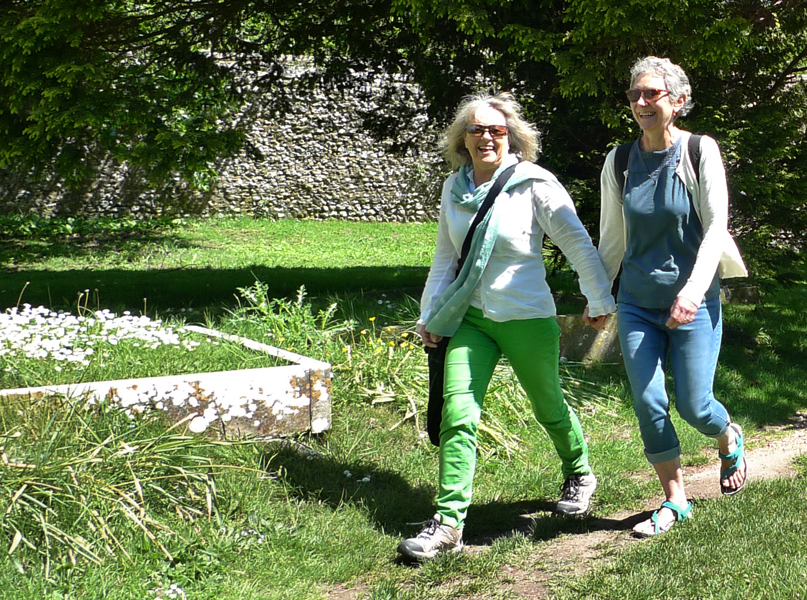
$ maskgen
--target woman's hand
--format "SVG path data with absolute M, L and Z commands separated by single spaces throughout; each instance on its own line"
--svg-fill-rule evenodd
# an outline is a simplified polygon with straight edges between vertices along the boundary
M 425 328 L 425 324 L 420 324 L 416 326 L 416 331 L 421 338 L 424 345 L 428 347 L 437 347 L 438 342 L 443 338 L 440 336 L 427 332 Z
M 594 328 L 599 331 L 603 330 L 607 323 L 609 316 L 608 314 L 595 317 L 589 316 L 589 310 L 588 305 L 584 310 L 583 316 L 583 320 L 585 324 Z
M 679 296 L 674 302 L 670 310 L 670 316 L 666 322 L 666 326 L 671 329 L 693 322 L 699 307 L 689 300 Z

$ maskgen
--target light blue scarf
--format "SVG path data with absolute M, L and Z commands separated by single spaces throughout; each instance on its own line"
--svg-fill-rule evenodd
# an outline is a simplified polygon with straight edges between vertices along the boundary
M 498 235 L 499 226 L 495 202 L 491 208 L 479 224 L 473 235 L 468 256 L 458 276 L 435 301 L 426 324 L 426 330 L 433 334 L 449 338 L 455 334 L 470 304 L 472 295 L 478 284 L 490 257 Z M 485 199 L 488 191 L 500 174 L 519 159 L 515 155 L 508 155 L 489 181 L 471 192 L 469 176 L 473 166 L 469 165 L 462 166 L 451 189 L 452 200 L 458 205 L 472 213 L 476 213 Z M 529 180 L 545 179 L 541 169 L 532 163 L 525 162 L 518 166 L 505 185 L 501 193 L 506 192 Z

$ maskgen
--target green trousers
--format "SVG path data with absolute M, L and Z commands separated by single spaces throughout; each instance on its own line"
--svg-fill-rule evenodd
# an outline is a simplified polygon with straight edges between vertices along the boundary
M 454 337 L 450 341 L 446 355 L 444 388 L 445 402 L 441 420 L 439 463 L 439 486 L 436 511 L 442 515 L 444 524 L 462 528 L 472 498 L 473 480 L 476 462 L 477 432 L 486 391 L 500 357 L 504 355 L 509 361 L 530 401 L 535 418 L 548 433 L 561 459 L 563 476 L 590 473 L 587 445 L 577 416 L 564 399 L 560 386 L 558 366 L 560 329 L 555 318 L 520 320 L 498 323 L 484 317 L 481 310 L 471 307 Z

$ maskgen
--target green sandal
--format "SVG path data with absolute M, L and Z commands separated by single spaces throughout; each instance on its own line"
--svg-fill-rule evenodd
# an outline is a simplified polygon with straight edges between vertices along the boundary
M 744 488 L 747 481 L 748 473 L 748 466 L 744 455 L 743 432 L 741 427 L 735 423 L 728 425 L 735 431 L 737 446 L 734 451 L 728 454 L 719 453 L 718 455 L 721 460 L 733 462 L 727 469 L 721 471 L 720 478 L 720 486 L 722 495 L 733 495 L 738 493 Z M 737 471 L 743 463 L 745 465 L 743 482 L 737 489 L 723 485 L 723 481 Z
M 693 507 L 692 502 L 688 502 L 686 507 L 684 508 L 670 501 L 665 501 L 662 504 L 659 510 L 654 511 L 650 518 L 654 527 L 653 533 L 634 531 L 633 534 L 635 537 L 644 538 L 652 537 L 668 531 L 675 523 L 683 521 L 689 518 Z M 668 508 L 673 512 L 676 518 L 665 527 L 660 526 L 658 520 L 658 514 L 661 508 Z

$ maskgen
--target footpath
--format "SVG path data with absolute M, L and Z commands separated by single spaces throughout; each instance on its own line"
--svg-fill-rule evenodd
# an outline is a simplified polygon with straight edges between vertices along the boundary
M 632 543 L 648 543 L 632 537 L 631 532 L 633 525 L 647 518 L 665 499 L 660 495 L 647 500 L 644 512 L 625 511 L 600 519 L 593 520 L 590 533 L 562 536 L 543 546 L 538 557 L 545 566 L 542 570 L 528 572 L 514 567 L 508 569 L 507 579 L 511 582 L 503 585 L 500 589 L 510 588 L 515 598 L 542 600 L 549 598 L 545 585 L 551 578 L 556 578 L 580 575 L 607 558 L 615 550 Z M 807 453 L 807 412 L 795 416 L 787 426 L 770 427 L 758 435 L 746 437 L 746 454 L 749 470 L 749 482 L 795 476 L 794 458 Z M 688 467 L 684 469 L 684 478 L 688 497 L 695 502 L 721 497 L 718 484 L 720 464 L 713 450 L 714 459 L 710 464 L 699 467 Z M 467 598 L 467 600 L 483 600 L 483 596 Z
M 547 600 L 549 596 L 546 587 L 550 579 L 581 575 L 613 555 L 614 551 L 633 543 L 648 543 L 631 537 L 631 530 L 634 524 L 645 519 L 660 505 L 664 498 L 660 495 L 647 500 L 644 512 L 625 511 L 592 520 L 589 533 L 563 535 L 541 546 L 535 558 L 544 568 L 527 570 L 519 566 L 506 566 L 495 597 L 520 598 L 534 600 Z M 807 412 L 796 415 L 788 425 L 772 427 L 746 438 L 746 458 L 749 463 L 749 482 L 795 476 L 794 460 L 798 455 L 807 454 Z M 684 476 L 688 497 L 695 502 L 719 498 L 719 464 L 715 449 L 712 453 L 715 457 L 708 465 L 684 468 Z M 369 597 L 369 590 L 362 583 L 350 588 L 339 586 L 326 592 L 327 600 L 360 600 Z M 476 544 L 470 539 L 464 546 L 464 552 L 480 553 L 487 550 L 488 544 Z M 461 596 L 463 600 L 486 600 L 487 594 Z

